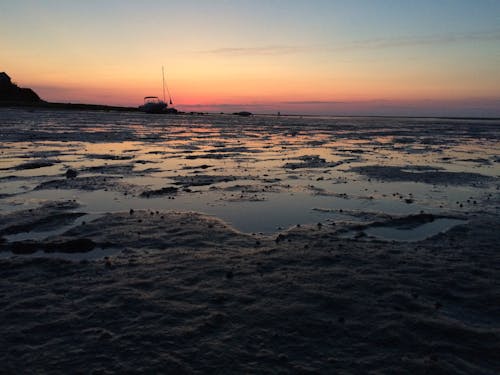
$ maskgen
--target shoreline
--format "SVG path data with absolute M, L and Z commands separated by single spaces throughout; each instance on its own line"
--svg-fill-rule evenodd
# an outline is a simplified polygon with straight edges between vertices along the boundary
M 309 118 L 352 118 L 361 119 L 365 118 L 396 119 L 427 119 L 450 120 L 471 120 L 494 121 L 500 120 L 500 117 L 486 117 L 452 116 L 431 116 L 389 115 L 358 115 L 336 114 L 290 114 L 282 113 L 278 115 L 275 113 L 252 113 L 251 116 L 274 117 Z M 0 108 L 25 108 L 30 109 L 35 108 L 39 109 L 66 110 L 103 111 L 136 112 L 143 113 L 136 107 L 107 105 L 99 104 L 71 103 L 39 102 L 28 103 L 24 102 L 4 102 L 0 101 Z M 187 112 L 181 110 L 178 114 L 193 115 L 197 114 L 204 115 L 215 115 L 238 116 L 237 114 L 227 112 L 213 111 L 201 112 L 191 111 Z
M 131 107 L 115 106 L 95 104 L 66 103 L 40 102 L 34 102 L 30 103 L 22 102 L 4 102 L 0 101 L 0 108 L 19 108 L 38 109 L 61 110 L 81 110 L 94 111 L 92 110 L 101 111 L 111 111 L 134 112 L 139 112 L 138 107 Z

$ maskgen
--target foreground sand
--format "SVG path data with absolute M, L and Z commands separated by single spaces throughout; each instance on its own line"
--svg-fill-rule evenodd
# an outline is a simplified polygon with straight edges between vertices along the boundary
M 448 232 L 418 243 L 379 242 L 340 238 L 346 225 L 301 226 L 271 237 L 239 233 L 216 219 L 193 213 L 137 211 L 109 214 L 42 242 L 3 243 L 3 249 L 30 253 L 36 248 L 48 251 L 58 246 L 66 251 L 111 249 L 121 252 L 110 259 L 73 262 L 63 260 L 19 257 L 0 260 L 0 321 L 0 359 L 4 373 L 118 373 L 140 371 L 151 373 L 406 373 L 495 374 L 500 372 L 500 254 L 498 250 L 498 218 L 486 216 L 470 217 L 468 223 L 454 228 Z M 51 210 L 29 211 L 32 216 L 52 215 Z M 8 228 L 9 218 L 5 217 L 0 222 L 4 231 Z M 24 222 L 19 212 L 16 223 Z

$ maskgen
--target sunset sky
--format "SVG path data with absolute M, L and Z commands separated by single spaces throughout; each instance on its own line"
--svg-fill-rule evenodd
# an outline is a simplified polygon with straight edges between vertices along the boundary
M 350 115 L 409 115 L 500 116 L 500 0 L 434 0 L 430 1 L 380 0 L 351 1 L 319 0 L 178 0 L 162 1 L 95 0 L 77 1 L 20 0 L 12 1 L 0 0 L 0 71 L 6 71 L 21 87 L 32 87 L 44 100 L 138 106 L 146 95 L 162 96 L 161 66 L 165 66 L 166 78 L 176 108 L 187 111 L 220 111 L 249 110 L 262 113 L 288 113 Z

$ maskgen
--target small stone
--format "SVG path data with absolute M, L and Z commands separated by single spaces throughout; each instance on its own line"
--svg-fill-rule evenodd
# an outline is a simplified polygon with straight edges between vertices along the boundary
M 65 174 L 66 178 L 71 179 L 77 177 L 78 173 L 76 170 L 72 169 L 68 169 Z
M 134 210 L 132 209 L 130 209 L 129 212 L 130 215 L 134 214 Z
M 278 243 L 286 239 L 286 237 L 282 234 L 280 234 L 276 237 L 275 242 Z

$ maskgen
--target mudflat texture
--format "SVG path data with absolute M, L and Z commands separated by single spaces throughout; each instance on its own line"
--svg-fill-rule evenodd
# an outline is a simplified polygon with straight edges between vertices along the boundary
M 173 213 L 138 211 L 107 215 L 49 241 L 63 241 L 68 238 L 91 238 L 97 245 L 122 249 L 121 255 L 98 261 L 73 262 L 56 259 L 19 258 L 0 261 L 1 301 L 0 357 L 5 371 L 14 373 L 123 372 L 134 371 L 192 373 L 334 372 L 496 374 L 500 369 L 498 351 L 500 344 L 500 259 L 496 234 L 490 228 L 500 228 L 498 222 L 479 218 L 431 239 L 417 243 L 394 243 L 340 239 L 336 227 L 300 226 L 271 237 L 259 237 L 236 232 L 219 220 L 193 213 Z
M 109 373 L 230 374 L 295 373 L 350 374 L 500 374 L 500 121 L 493 119 L 336 118 L 210 115 L 149 116 L 138 113 L 2 109 L 0 116 L 0 374 L 105 374 Z

